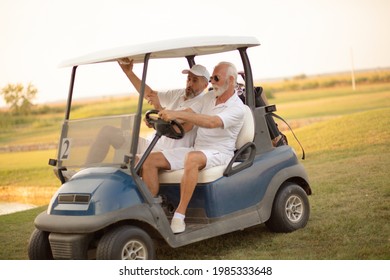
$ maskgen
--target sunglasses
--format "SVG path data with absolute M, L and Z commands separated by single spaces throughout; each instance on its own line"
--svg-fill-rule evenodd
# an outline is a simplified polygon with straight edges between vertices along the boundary
M 210 83 L 213 79 L 215 82 L 219 82 L 220 78 L 216 75 L 212 76 L 211 76 L 209 81 Z

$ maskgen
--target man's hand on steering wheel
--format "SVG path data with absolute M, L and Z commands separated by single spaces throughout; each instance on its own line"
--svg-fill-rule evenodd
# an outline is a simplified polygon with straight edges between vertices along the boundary
M 143 120 L 144 122 L 148 128 L 154 128 L 153 124 L 149 123 L 147 119 L 146 118 L 145 116 Z
M 184 137 L 185 132 L 183 127 L 182 124 L 175 120 L 166 121 L 159 117 L 159 111 L 157 110 L 150 110 L 146 112 L 145 117 L 145 121 L 151 125 L 156 131 L 156 132 L 162 136 L 165 136 L 174 139 L 180 139 Z

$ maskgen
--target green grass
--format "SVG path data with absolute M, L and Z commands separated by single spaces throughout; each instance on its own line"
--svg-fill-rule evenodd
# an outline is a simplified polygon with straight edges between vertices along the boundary
M 308 126 L 296 131 L 305 147 L 307 159 L 303 161 L 310 178 L 313 195 L 309 197 L 311 205 L 311 217 L 306 228 L 287 234 L 272 234 L 262 225 L 241 232 L 237 232 L 174 250 L 167 248 L 161 249 L 161 258 L 178 259 L 321 259 L 390 259 L 390 189 L 388 185 L 389 178 L 390 152 L 388 145 L 390 141 L 390 109 L 382 109 L 348 115 L 332 120 Z M 299 151 L 298 147 L 287 133 L 292 145 Z
M 54 109 L 49 110 L 44 114 L 38 113 L 48 106 L 44 104 L 42 107 L 38 106 L 35 110 L 32 115 L 26 116 L 15 116 L 11 115 L 7 112 L 0 111 L 0 145 L 21 145 L 41 143 L 57 143 L 59 136 L 60 127 L 62 126 L 65 110 L 65 105 L 55 105 Z M 138 97 L 122 97 L 120 98 L 105 98 L 92 101 L 79 101 L 74 103 L 69 119 L 76 119 L 125 114 L 135 113 L 137 108 Z M 145 102 L 143 108 L 143 112 L 153 108 Z
M 44 207 L 40 207 L 29 211 L 25 211 L 19 212 L 12 214 L 0 216 L 0 236 L 1 246 L 2 250 L 0 250 L 0 259 L 4 260 L 7 259 L 14 260 L 23 259 L 27 259 L 27 246 L 29 238 L 31 231 L 34 227 L 33 222 L 35 218 L 38 214 L 44 210 Z
M 309 117 L 313 118 L 317 118 L 342 115 L 369 110 L 381 108 L 386 108 L 390 107 L 390 85 L 377 85 L 362 87 L 355 91 L 347 88 L 337 89 L 329 89 L 311 90 L 291 92 L 284 92 L 275 95 L 275 99 L 268 100 L 277 105 L 277 113 L 290 120 L 300 119 Z
M 43 187 L 50 186 L 54 184 L 58 184 L 58 180 L 53 175 L 53 169 L 48 163 L 49 158 L 56 158 L 56 150 L 42 150 L 40 151 L 31 151 L 7 153 L 2 153 L 0 159 L 0 186 L 30 186 Z
M 280 107 L 294 103 L 299 112 L 295 114 L 293 109 L 286 115 L 278 112 L 289 120 L 295 118 L 312 118 L 319 110 L 324 120 L 294 130 L 306 151 L 306 160 L 302 161 L 309 175 L 313 195 L 309 197 L 311 206 L 310 220 L 305 228 L 289 234 L 277 234 L 269 232 L 265 226 L 261 225 L 242 231 L 232 233 L 175 249 L 163 244 L 158 247 L 158 258 L 163 259 L 308 259 L 361 259 L 365 260 L 378 259 L 390 260 L 390 195 L 388 166 L 390 166 L 390 125 L 389 86 L 382 85 L 374 88 L 370 86 L 358 93 L 345 89 L 338 89 L 303 91 L 292 92 L 283 99 L 284 93 L 275 94 L 275 103 Z M 51 180 L 58 184 L 47 164 L 47 158 L 52 156 L 52 150 L 20 153 L 2 153 L 0 159 L 0 171 L 10 173 L 0 173 L 1 187 L 6 180 L 7 184 L 21 186 L 27 183 L 43 187 L 52 184 Z M 27 247 L 29 236 L 33 229 L 33 220 L 45 207 L 36 209 L 0 216 L 0 241 L 3 245 L 0 254 L 0 259 L 27 259 Z M 286 132 L 290 143 L 300 157 L 300 149 L 290 133 Z M 301 103 L 296 100 L 300 95 L 305 96 Z M 45 182 L 45 176 L 51 178 Z M 327 110 L 323 109 L 326 103 Z
M 240 232 L 236 232 L 176 249 L 172 249 L 162 243 L 158 250 L 158 257 L 162 259 L 390 259 L 390 190 L 388 186 L 389 176 L 387 170 L 390 165 L 390 153 L 388 146 L 390 135 L 388 130 L 390 109 L 380 109 L 346 116 L 300 129 L 296 132 L 305 146 L 308 158 L 303 162 L 310 177 L 313 194 L 310 198 L 311 208 L 311 217 L 306 228 L 287 234 L 275 234 L 270 232 L 262 225 Z M 0 217 L 0 239 L 4 245 L 11 241 L 12 246 L 6 246 L 0 253 L 0 259 L 25 259 L 29 235 L 33 229 L 33 217 L 45 208 L 41 208 Z
M 323 88 L 331 89 L 352 87 L 351 74 L 346 72 L 347 73 L 342 73 L 323 75 L 312 76 L 308 77 L 305 74 L 296 76 L 290 79 L 285 79 L 282 81 L 265 82 L 261 83 L 268 97 L 277 92 L 282 92 L 308 90 L 313 90 Z M 378 69 L 373 71 L 360 71 L 355 73 L 355 84 L 357 88 L 364 87 L 368 85 L 385 84 L 390 82 L 390 71 L 387 69 Z

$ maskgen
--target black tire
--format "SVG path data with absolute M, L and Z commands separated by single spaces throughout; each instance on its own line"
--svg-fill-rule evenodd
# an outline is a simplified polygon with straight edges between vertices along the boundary
M 283 185 L 278 191 L 275 198 L 273 205 L 270 219 L 265 223 L 270 230 L 274 232 L 291 232 L 301 228 L 305 227 L 308 221 L 310 214 L 310 207 L 308 198 L 306 193 L 303 188 L 296 184 L 292 183 L 288 183 Z
M 31 235 L 29 242 L 28 249 L 28 256 L 30 260 L 52 260 L 53 258 L 49 241 L 48 237 L 50 233 L 35 229 Z
M 142 229 L 132 226 L 120 226 L 122 227 L 115 228 L 105 234 L 101 239 L 98 244 L 96 255 L 96 258 L 102 260 L 148 260 L 155 259 L 156 255 L 154 243 L 150 236 Z

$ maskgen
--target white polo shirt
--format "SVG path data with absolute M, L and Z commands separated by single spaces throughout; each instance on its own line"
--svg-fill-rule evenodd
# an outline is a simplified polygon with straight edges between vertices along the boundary
M 178 89 L 174 90 L 170 90 L 165 92 L 158 92 L 158 96 L 161 106 L 166 109 L 173 110 L 182 110 L 190 107 L 201 100 L 205 93 L 202 93 L 195 97 L 185 100 L 185 89 Z M 178 140 L 173 139 L 163 136 L 159 139 L 156 145 L 154 150 L 159 150 L 170 149 L 180 147 L 193 147 L 197 131 L 197 127 L 195 125 L 192 130 L 188 132 L 186 132 L 183 138 Z M 150 142 L 153 136 L 154 138 L 154 133 L 151 137 L 147 137 Z
M 235 143 L 244 121 L 244 116 L 245 112 L 244 105 L 236 93 L 224 103 L 216 105 L 215 106 L 216 98 L 212 91 L 210 91 L 198 102 L 194 104 L 190 107 L 194 112 L 209 115 L 216 115 L 220 117 L 223 123 L 223 128 L 214 128 L 212 129 L 199 127 L 197 133 L 194 146 L 195 150 L 216 150 L 226 155 L 233 156 L 235 149 Z

